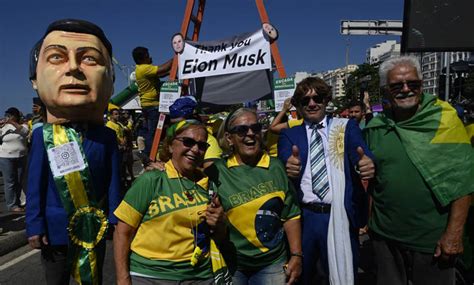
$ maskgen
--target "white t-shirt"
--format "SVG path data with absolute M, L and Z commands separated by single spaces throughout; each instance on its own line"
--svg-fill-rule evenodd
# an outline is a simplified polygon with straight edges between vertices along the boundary
M 11 124 L 7 123 L 4 126 L 0 128 L 0 137 L 2 137 L 2 143 L 0 146 L 0 157 L 5 158 L 16 158 L 21 157 L 26 155 L 28 150 L 27 145 L 27 138 L 29 131 L 27 125 L 22 125 L 18 130 Z

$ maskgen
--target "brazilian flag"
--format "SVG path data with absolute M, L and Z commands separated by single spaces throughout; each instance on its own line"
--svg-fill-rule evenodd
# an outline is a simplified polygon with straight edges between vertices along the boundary
M 395 129 L 410 159 L 424 179 L 441 205 L 446 206 L 454 200 L 474 192 L 473 150 L 467 133 L 461 121 L 457 116 L 456 110 L 447 103 L 438 99 L 434 95 L 422 94 L 420 110 L 411 118 L 400 122 L 395 122 L 384 114 L 373 118 L 366 127 L 366 129 L 377 128 Z

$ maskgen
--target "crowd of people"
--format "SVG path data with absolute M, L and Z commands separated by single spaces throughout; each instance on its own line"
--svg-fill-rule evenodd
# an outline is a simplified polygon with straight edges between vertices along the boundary
M 155 67 L 146 47 L 136 47 L 132 54 L 137 65 L 136 74 L 143 116 L 116 108 L 110 108 L 104 122 L 104 112 L 113 90 L 112 46 L 99 26 L 86 21 L 66 19 L 52 22 L 31 53 L 30 80 L 38 95 L 34 102 L 35 117 L 24 123 L 17 108 L 9 108 L 0 124 L 0 169 L 4 176 L 7 205 L 12 212 L 24 211 L 20 198 L 23 173 L 28 172 L 26 196 L 26 220 L 28 240 L 31 247 L 41 249 L 41 258 L 48 284 L 68 284 L 71 275 L 79 284 L 102 284 L 106 231 L 112 232 L 117 284 L 358 284 L 359 235 L 368 231 L 373 246 L 377 284 L 455 284 L 455 264 L 469 243 L 463 234 L 472 234 L 472 225 L 465 232 L 467 215 L 473 215 L 471 198 L 474 182 L 471 139 L 453 107 L 433 96 L 422 92 L 420 65 L 415 57 L 405 56 L 390 59 L 379 65 L 380 85 L 386 100 L 384 112 L 374 115 L 366 93 L 363 102 L 350 102 L 348 119 L 335 116 L 330 106 L 331 88 L 321 78 L 307 77 L 297 84 L 294 94 L 284 102 L 283 108 L 267 126 L 263 125 L 255 109 L 238 108 L 225 114 L 198 116 L 199 103 L 193 96 L 182 96 L 171 105 L 156 161 L 147 161 L 158 120 L 159 79 L 169 73 L 171 61 Z M 135 177 L 132 164 L 138 159 L 147 170 Z

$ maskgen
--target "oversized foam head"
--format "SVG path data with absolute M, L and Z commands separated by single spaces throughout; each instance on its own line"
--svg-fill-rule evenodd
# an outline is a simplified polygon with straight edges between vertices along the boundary
M 112 61 L 112 47 L 101 28 L 92 23 L 82 20 L 66 19 L 57 21 L 49 25 L 42 39 L 36 44 L 31 53 L 30 64 L 30 79 L 39 96 L 46 106 L 48 122 L 68 121 L 101 123 L 104 111 L 113 92 L 114 75 Z

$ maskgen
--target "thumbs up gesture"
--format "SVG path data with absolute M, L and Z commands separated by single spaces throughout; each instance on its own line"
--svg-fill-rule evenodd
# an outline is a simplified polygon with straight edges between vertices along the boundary
M 373 178 L 375 173 L 375 166 L 371 158 L 368 157 L 364 152 L 363 148 L 359 146 L 357 149 L 357 152 L 359 156 L 358 167 L 358 172 L 361 178 L 361 179 L 366 180 Z
M 286 167 L 287 175 L 292 178 L 296 178 L 299 177 L 301 169 L 301 160 L 299 154 L 299 150 L 297 146 L 293 144 L 292 149 L 292 154 L 288 159 L 286 165 Z

